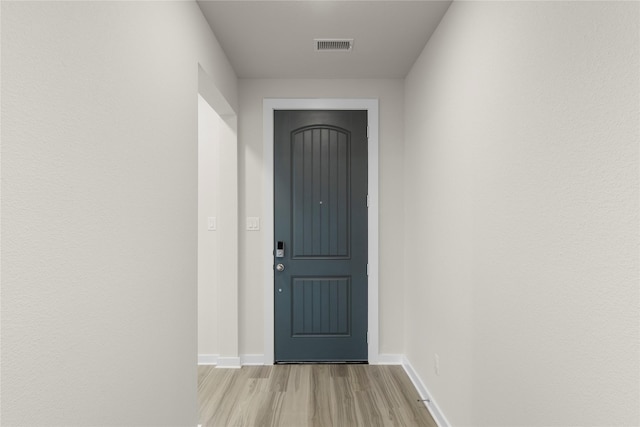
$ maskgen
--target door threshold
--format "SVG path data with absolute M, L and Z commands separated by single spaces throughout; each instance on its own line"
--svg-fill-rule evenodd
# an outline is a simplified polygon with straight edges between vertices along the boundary
M 306 364 L 322 364 L 333 365 L 340 364 L 338 365 L 353 364 L 365 365 L 369 364 L 368 361 L 277 361 L 273 363 L 276 365 L 290 365 L 297 364 L 295 365 Z

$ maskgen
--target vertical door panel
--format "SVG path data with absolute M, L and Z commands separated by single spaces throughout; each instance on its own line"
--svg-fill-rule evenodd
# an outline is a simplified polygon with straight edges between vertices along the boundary
M 329 128 L 313 128 L 300 131 L 294 134 L 292 140 L 292 207 L 294 239 L 293 244 L 293 258 L 297 259 L 322 257 L 327 258 L 349 258 L 349 210 L 350 204 L 349 193 L 350 169 L 348 135 L 342 131 Z

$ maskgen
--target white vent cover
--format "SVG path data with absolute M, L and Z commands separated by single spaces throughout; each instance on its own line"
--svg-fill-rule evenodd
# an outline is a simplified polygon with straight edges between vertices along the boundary
M 353 39 L 314 39 L 315 45 L 315 51 L 351 51 L 353 46 Z

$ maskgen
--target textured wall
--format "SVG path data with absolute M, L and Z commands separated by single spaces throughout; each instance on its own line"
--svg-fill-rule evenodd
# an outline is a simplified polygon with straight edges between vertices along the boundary
M 235 76 L 195 2 L 1 2 L 2 11 L 2 370 L 1 375 L 2 425 L 196 425 L 196 405 L 197 94 L 199 61 L 228 99 L 235 106 Z
M 406 353 L 453 425 L 640 425 L 639 361 L 638 214 L 640 52 L 639 3 L 613 2 L 454 2 L 407 78 L 405 92 L 405 211 Z M 434 356 L 440 355 L 440 376 L 434 373 Z
M 240 353 L 263 354 L 264 318 L 264 284 L 261 268 L 263 264 L 262 243 L 262 232 L 244 231 L 244 218 L 248 216 L 262 216 L 262 138 L 262 98 L 379 98 L 380 118 L 380 136 L 379 140 L 380 162 L 379 192 L 380 220 L 380 277 L 379 281 L 380 303 L 380 353 L 402 353 L 402 336 L 397 332 L 403 329 L 402 270 L 396 267 L 402 263 L 402 234 L 403 224 L 397 219 L 402 217 L 402 181 L 403 103 L 402 80 L 239 80 L 239 96 L 240 202 L 241 229 L 240 234 Z

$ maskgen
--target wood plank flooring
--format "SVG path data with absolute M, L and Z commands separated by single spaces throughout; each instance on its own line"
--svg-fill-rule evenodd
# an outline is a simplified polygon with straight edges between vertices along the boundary
M 316 365 L 284 365 L 244 367 L 240 369 L 217 369 L 213 366 L 198 366 L 198 379 L 199 423 L 208 427 L 254 426 L 311 427 L 374 427 L 378 426 L 437 427 L 405 372 L 401 366 L 356 365 L 340 364 L 335 365 L 320 364 Z

